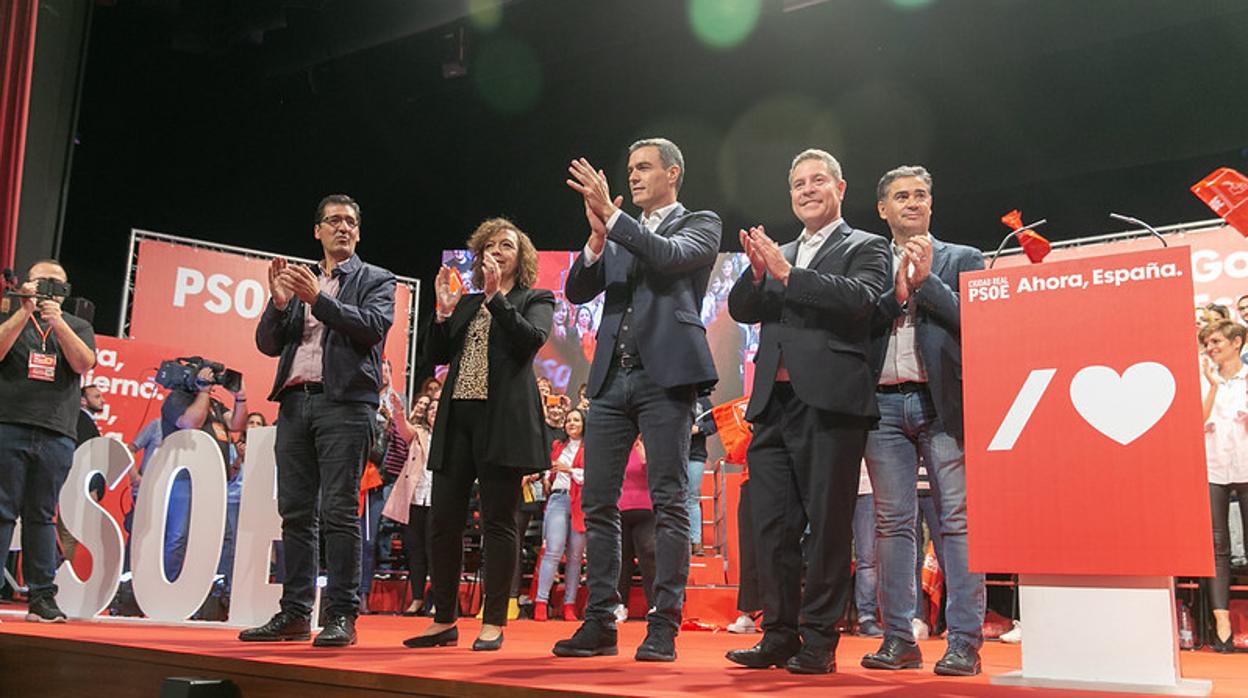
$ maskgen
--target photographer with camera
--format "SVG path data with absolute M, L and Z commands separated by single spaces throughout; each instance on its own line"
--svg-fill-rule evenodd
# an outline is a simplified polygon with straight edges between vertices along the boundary
M 29 589 L 27 621 L 64 622 L 66 617 L 56 604 L 55 573 L 58 565 L 54 519 L 59 493 L 71 466 L 77 431 L 77 418 L 80 407 L 79 378 L 95 365 L 95 337 L 90 323 L 62 312 L 61 305 L 70 292 L 65 269 L 53 259 L 35 263 L 28 272 L 28 281 L 13 295 L 21 301 L 13 311 L 0 314 L 0 487 L 0 545 L 8 546 L 16 520 L 22 518 L 23 574 Z
M 208 434 L 219 446 L 226 469 L 227 482 L 237 474 L 229 431 L 244 428 L 247 419 L 246 398 L 240 375 L 212 362 L 203 361 L 199 356 L 163 362 L 156 380 L 170 391 L 161 408 L 161 425 L 162 439 L 181 429 L 198 429 Z M 191 488 L 189 473 L 181 472 L 174 481 L 170 494 L 164 554 L 164 570 L 175 578 L 180 572 L 186 553 L 187 534 L 189 529 Z M 234 395 L 234 410 L 228 411 L 225 405 L 211 396 L 212 388 L 221 385 Z M 230 538 L 233 534 L 227 530 L 225 535 Z

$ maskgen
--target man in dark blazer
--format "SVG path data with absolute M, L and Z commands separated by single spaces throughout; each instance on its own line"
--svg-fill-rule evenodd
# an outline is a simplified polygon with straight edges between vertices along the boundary
M 648 633 L 634 656 L 641 661 L 673 661 L 690 558 L 687 461 L 694 404 L 698 388 L 713 385 L 717 377 L 699 311 L 719 248 L 722 222 L 713 211 L 687 211 L 676 199 L 684 174 L 684 157 L 672 141 L 657 138 L 638 141 L 629 148 L 628 180 L 633 203 L 643 210 L 639 221 L 618 209 L 623 197 L 612 199 L 604 175 L 583 159 L 572 162 L 568 184 L 582 195 L 591 232 L 586 247 L 571 269 L 564 290 L 570 303 L 586 303 L 603 291 L 606 295 L 586 393 L 592 402 L 584 439 L 585 478 L 582 503 L 587 529 L 589 599 L 584 623 L 572 638 L 558 642 L 552 651 L 559 656 L 615 655 L 617 651 L 614 610 L 619 602 L 617 587 L 620 563 L 620 517 L 617 505 L 628 456 L 639 431 L 647 453 L 649 486 L 656 519 L 655 608 L 648 614 Z
M 914 521 L 917 470 L 923 460 L 938 499 L 947 595 L 948 646 L 943 658 L 934 665 L 935 674 L 969 676 L 979 673 L 985 598 L 984 576 L 968 571 L 965 465 L 963 439 L 959 283 L 960 273 L 984 269 L 982 254 L 972 247 L 941 242 L 930 234 L 932 176 L 922 167 L 902 166 L 885 173 L 877 187 L 878 211 L 892 232 L 894 283 L 880 295 L 872 318 L 873 366 L 882 421 L 868 439 L 866 460 L 874 491 L 880 594 L 886 632 L 880 649 L 862 658 L 863 667 L 878 669 L 921 668 L 922 658 L 912 630 L 911 609 L 915 608 L 917 592 L 914 571 L 917 544 Z
M 278 508 L 282 521 L 284 579 L 280 610 L 267 624 L 240 632 L 240 640 L 258 642 L 308 639 L 319 562 L 318 527 L 324 536 L 328 578 L 325 594 L 326 623 L 313 645 L 337 647 L 355 644 L 361 547 L 358 507 L 360 478 L 371 446 L 382 376 L 382 347 L 393 320 L 396 279 L 389 271 L 363 262 L 354 252 L 360 239 L 360 208 L 352 198 L 338 194 L 325 197 L 317 206 L 313 231 L 323 249 L 323 260 L 313 269 L 274 258 L 269 269 L 270 298 L 256 329 L 256 347 L 267 356 L 280 357 L 270 400 L 280 403 L 275 446 Z
M 754 648 L 728 652 L 728 660 L 754 669 L 780 665 L 794 673 L 827 673 L 835 670 L 836 624 L 845 611 L 852 593 L 850 574 L 853 511 L 866 435 L 878 417 L 872 376 L 868 359 L 870 314 L 888 276 L 887 242 L 882 237 L 851 228 L 841 217 L 840 206 L 846 186 L 839 163 L 827 151 L 809 149 L 797 155 L 788 174 L 792 209 L 805 228 L 798 239 L 779 247 L 760 226 L 739 234 L 751 264 L 730 292 L 728 306 L 731 316 L 740 323 L 762 323 L 753 390 L 745 417 L 753 423 L 753 439 L 747 452 L 760 586 L 762 590 L 764 637 Z M 803 591 L 802 547 L 807 551 Z M 809 524 L 809 537 L 802 546 L 802 535 Z

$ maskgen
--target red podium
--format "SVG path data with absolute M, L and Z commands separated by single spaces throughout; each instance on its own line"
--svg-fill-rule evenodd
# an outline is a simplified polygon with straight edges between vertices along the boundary
M 1189 247 L 1180 247 L 970 273 L 961 276 L 962 325 L 970 561 L 973 571 L 1018 572 L 1024 633 L 1022 671 L 995 679 L 1000 683 L 1207 696 L 1211 683 L 1180 678 L 1172 575 L 1211 576 L 1214 567 L 1203 439 Z

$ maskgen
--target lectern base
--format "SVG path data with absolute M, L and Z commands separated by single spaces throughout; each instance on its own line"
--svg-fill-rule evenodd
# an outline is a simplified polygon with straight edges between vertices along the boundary
M 1022 670 L 993 677 L 990 682 L 994 685 L 1088 691 L 1119 692 L 1124 693 L 1187 696 L 1208 696 L 1212 693 L 1213 682 L 1209 680 L 1189 679 L 1179 679 L 1176 684 L 1159 685 L 1116 683 L 1097 681 L 1082 681 L 1062 679 L 1029 678 L 1024 676 Z

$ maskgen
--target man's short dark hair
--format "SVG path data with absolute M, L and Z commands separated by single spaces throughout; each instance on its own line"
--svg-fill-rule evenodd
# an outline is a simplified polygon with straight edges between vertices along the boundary
M 60 261 L 54 258 L 45 258 L 34 262 L 27 267 L 26 278 L 29 279 L 34 267 L 41 265 L 52 265 L 58 267 L 64 272 L 66 270 Z
M 319 224 L 322 220 L 324 216 L 324 211 L 327 206 L 332 204 L 345 205 L 352 207 L 355 213 L 357 224 L 361 222 L 361 210 L 359 204 L 350 196 L 343 194 L 332 194 L 325 197 L 318 203 L 314 220 L 314 224 Z
M 882 176 L 877 185 L 877 201 L 884 201 L 887 195 L 889 185 L 898 179 L 908 177 L 917 177 L 927 186 L 929 195 L 933 187 L 932 175 L 922 166 L 900 166 L 887 172 Z

